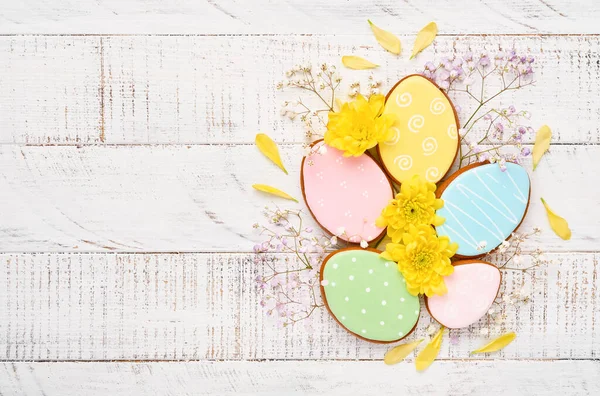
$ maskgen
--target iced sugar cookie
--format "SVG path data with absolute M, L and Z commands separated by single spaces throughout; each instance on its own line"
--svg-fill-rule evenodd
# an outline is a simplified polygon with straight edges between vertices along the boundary
M 436 214 L 446 219 L 441 226 L 436 227 L 437 235 L 442 236 L 448 236 L 451 241 L 460 244 L 456 257 L 476 257 L 484 255 L 499 246 L 521 223 L 528 208 L 530 192 L 530 181 L 526 170 L 519 165 L 512 163 L 506 163 L 506 169 L 503 173 L 497 164 L 484 163 L 471 165 L 461 169 L 439 186 L 436 194 L 444 200 L 444 207 L 437 211 Z
M 357 244 L 362 240 L 369 242 L 379 238 L 385 232 L 385 228 L 376 227 L 375 222 L 381 211 L 393 197 L 393 191 L 391 183 L 380 166 L 367 154 L 357 157 L 344 157 L 342 151 L 328 146 L 322 141 L 318 141 L 313 147 L 312 154 L 303 159 L 301 167 L 301 182 L 304 200 L 316 221 L 327 231 L 332 234 L 337 234 L 341 226 L 346 231 L 340 238 Z
M 406 77 L 394 86 L 387 96 L 384 112 L 396 114 L 397 120 L 392 128 L 395 133 L 393 139 L 378 145 L 378 150 L 387 174 L 395 181 L 401 183 L 416 174 L 431 182 L 437 182 L 448 172 L 457 154 L 459 142 L 458 133 L 458 119 L 452 104 L 443 91 L 425 77 L 418 75 L 411 75 Z
M 321 268 L 321 290 L 324 301 L 330 313 L 345 329 L 361 338 L 369 341 L 385 343 L 397 341 L 405 337 L 413 331 L 416 326 L 420 312 L 419 298 L 408 293 L 404 278 L 397 268 L 397 264 L 379 257 L 381 252 L 373 249 L 347 248 L 331 253 L 324 261 Z
M 492 264 L 477 260 L 466 260 L 453 263 L 455 268 L 452 274 L 444 278 L 448 292 L 441 296 L 425 297 L 426 306 L 431 316 L 443 326 L 453 329 L 467 327 L 476 322 L 486 314 L 497 296 L 501 280 L 501 274 L 498 268 Z

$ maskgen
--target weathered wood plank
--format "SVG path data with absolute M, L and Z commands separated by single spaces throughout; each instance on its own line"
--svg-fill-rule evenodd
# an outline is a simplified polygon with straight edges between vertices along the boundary
M 265 297 L 254 280 L 258 275 L 269 274 L 265 264 L 255 264 L 251 254 L 4 254 L 0 255 L 0 360 L 174 360 L 351 359 L 381 360 L 389 346 L 369 343 L 358 339 L 339 327 L 323 308 L 314 312 L 310 328 L 301 323 L 293 327 L 279 328 L 259 302 Z M 517 331 L 518 339 L 503 351 L 476 359 L 598 359 L 600 351 L 600 338 L 597 326 L 600 321 L 600 294 L 596 289 L 598 274 L 598 255 L 587 253 L 547 254 L 548 265 L 535 271 L 530 303 L 518 306 L 502 305 L 506 320 L 488 336 L 481 335 L 479 329 L 486 326 L 485 321 L 452 333 L 457 339 L 452 341 L 446 336 L 440 355 L 440 359 L 470 359 L 469 352 L 484 344 L 490 337 L 506 331 Z M 512 293 L 530 281 L 530 276 L 508 270 L 504 275 L 504 293 Z M 426 329 L 432 321 L 424 308 L 416 335 L 427 336 Z
M 0 236 L 0 251 L 139 251 L 248 252 L 260 238 L 252 228 L 252 224 L 261 220 L 263 205 L 276 203 L 282 207 L 304 208 L 304 203 L 298 204 L 264 195 L 250 188 L 253 183 L 269 183 L 301 199 L 299 171 L 303 150 L 300 145 L 282 146 L 282 156 L 291 173 L 288 177 L 261 155 L 253 145 L 221 146 L 152 146 L 24 147 L 5 145 L 0 147 Z M 551 251 L 596 251 L 599 242 L 600 212 L 593 190 L 589 188 L 591 169 L 597 168 L 600 155 L 600 146 L 555 146 L 532 176 L 533 185 L 530 208 L 523 225 L 524 230 L 540 225 L 547 231 L 524 246 L 528 250 L 540 245 Z M 549 229 L 539 196 L 544 197 L 557 212 L 568 219 L 573 230 L 573 239 L 565 242 L 555 236 Z M 310 225 L 317 226 L 307 214 Z
M 421 26 L 433 19 L 437 21 L 444 33 L 464 34 L 469 33 L 598 33 L 597 19 L 600 15 L 600 9 L 595 1 L 580 1 L 575 8 L 569 1 L 554 0 L 544 1 L 490 0 L 482 3 L 475 0 L 465 0 L 458 5 L 449 2 L 412 0 L 400 2 L 392 0 L 372 1 L 349 0 L 275 2 L 264 0 L 245 2 L 230 0 L 214 0 L 206 1 L 182 0 L 167 3 L 144 0 L 97 1 L 87 0 L 64 2 L 58 7 L 42 0 L 27 0 L 7 3 L 4 8 L 0 33 L 107 33 L 111 34 L 134 33 L 290 33 L 349 33 L 365 27 L 366 18 L 370 18 L 395 31 L 407 34 L 415 33 Z
M 336 63 L 349 83 L 359 78 L 365 86 L 369 72 L 343 70 L 339 62 L 341 55 L 355 53 L 383 65 L 373 73 L 388 90 L 401 76 L 419 71 L 427 60 L 470 50 L 476 53 L 486 49 L 494 53 L 500 49 L 515 49 L 530 53 L 536 58 L 537 84 L 509 96 L 498 103 L 506 106 L 513 104 L 532 113 L 531 123 L 535 128 L 544 123 L 551 125 L 554 131 L 554 141 L 562 143 L 600 143 L 600 103 L 593 93 L 600 91 L 600 82 L 596 77 L 600 68 L 600 36 L 498 37 L 441 37 L 415 61 L 408 61 L 406 56 L 396 58 L 379 47 L 369 32 L 358 35 L 226 36 L 114 36 L 110 37 L 20 36 L 0 37 L 0 69 L 0 124 L 3 128 L 0 143 L 54 144 L 141 143 L 250 143 L 258 130 L 271 134 L 277 141 L 304 142 L 304 127 L 279 115 L 283 100 L 298 100 L 298 93 L 291 90 L 283 93 L 275 91 L 274 86 L 294 64 L 310 62 L 314 65 L 324 62 Z M 456 101 L 464 108 L 468 107 L 469 99 L 464 97 Z M 412 38 L 402 37 L 408 52 Z
M 350 394 L 373 395 L 507 395 L 593 395 L 600 391 L 600 361 L 545 361 L 437 362 L 424 374 L 415 372 L 413 364 L 406 363 L 388 368 L 380 362 L 318 362 L 274 361 L 270 362 L 207 362 L 159 363 L 1 363 L 0 368 L 0 386 L 3 396 L 22 395 L 70 396 L 115 394 L 122 395 L 259 395 L 339 395 Z

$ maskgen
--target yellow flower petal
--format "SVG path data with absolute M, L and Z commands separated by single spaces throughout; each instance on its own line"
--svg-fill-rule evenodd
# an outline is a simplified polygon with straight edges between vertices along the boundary
M 342 64 L 348 68 L 356 70 L 372 69 L 378 67 L 378 65 L 371 62 L 363 58 L 356 56 L 342 56 Z
M 493 340 L 484 346 L 478 349 L 471 352 L 471 354 L 485 353 L 489 353 L 498 351 L 502 349 L 508 345 L 516 338 L 516 334 L 513 332 L 509 332 Z
M 402 361 L 424 340 L 420 339 L 409 343 L 400 344 L 387 352 L 384 357 L 384 364 L 391 365 L 396 364 Z
M 566 220 L 552 211 L 543 198 L 540 198 L 546 210 L 548 219 L 550 223 L 551 228 L 555 233 L 557 235 L 564 240 L 569 240 L 571 237 L 571 231 Z
M 287 174 L 288 173 L 283 164 L 280 156 L 277 144 L 266 134 L 258 133 L 255 138 L 255 143 L 258 148 L 261 152 L 264 155 L 273 162 L 281 169 Z
M 537 132 L 534 146 L 532 155 L 533 161 L 533 169 L 535 170 L 538 164 L 545 152 L 549 149 L 552 133 L 550 127 L 544 124 Z
M 345 157 L 353 156 L 357 157 L 363 154 L 367 150 L 375 147 L 379 143 L 390 139 L 390 129 L 395 121 L 395 117 L 380 116 L 384 103 L 385 97 L 382 95 L 371 95 L 368 100 L 363 96 L 359 94 L 351 101 L 343 104 L 339 112 L 329 112 L 328 118 L 327 129 L 324 136 L 324 140 L 326 144 L 342 151 Z
M 382 47 L 388 51 L 394 54 L 399 55 L 401 52 L 401 43 L 399 39 L 393 34 L 376 26 L 369 19 L 368 22 L 377 40 Z
M 426 347 L 418 354 L 415 360 L 416 369 L 419 371 L 423 371 L 427 369 L 433 362 L 437 357 L 441 348 L 442 341 L 443 335 L 445 328 L 441 327 L 439 331 Z
M 412 59 L 420 52 L 431 44 L 434 40 L 438 32 L 437 24 L 434 21 L 428 24 L 417 34 L 410 59 Z
M 251 186 L 257 190 L 283 198 L 297 202 L 299 201 L 297 200 L 288 194 L 276 188 L 267 185 L 259 184 L 255 184 Z

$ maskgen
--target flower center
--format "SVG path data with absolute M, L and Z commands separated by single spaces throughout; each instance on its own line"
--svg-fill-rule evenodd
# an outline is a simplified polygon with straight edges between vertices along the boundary
M 414 224 L 415 220 L 419 220 L 420 214 L 420 209 L 417 203 L 413 201 L 407 201 L 404 206 L 404 211 L 405 217 L 408 221 L 409 222 Z
M 413 265 L 416 270 L 428 269 L 431 265 L 432 259 L 431 255 L 427 252 L 418 252 L 413 258 Z

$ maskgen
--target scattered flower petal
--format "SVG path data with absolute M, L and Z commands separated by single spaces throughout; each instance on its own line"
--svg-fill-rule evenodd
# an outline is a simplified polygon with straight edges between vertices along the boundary
M 401 43 L 399 39 L 393 34 L 376 26 L 369 19 L 368 22 L 377 40 L 382 47 L 388 51 L 394 54 L 399 55 L 401 52 Z
M 420 52 L 426 48 L 432 43 L 436 36 L 438 32 L 437 24 L 434 21 L 428 24 L 418 33 L 415 41 L 410 59 L 412 59 Z
M 396 364 L 400 362 L 406 358 L 411 352 L 415 350 L 418 345 L 424 340 L 420 339 L 415 341 L 408 343 L 401 344 L 393 348 L 386 353 L 384 357 L 384 363 L 388 365 Z
M 558 236 L 564 240 L 569 240 L 571 237 L 571 231 L 566 220 L 552 211 L 543 198 L 540 198 L 546 210 L 549 222 L 552 229 Z
M 281 169 L 287 174 L 288 173 L 283 164 L 280 156 L 277 144 L 266 134 L 260 133 L 256 135 L 255 142 L 256 145 L 263 155 L 264 155 L 273 162 Z
M 471 352 L 471 354 L 485 353 L 489 353 L 498 351 L 504 348 L 512 342 L 516 338 L 516 334 L 513 332 L 509 332 L 493 340 L 484 346 L 478 349 Z
M 427 369 L 433 362 L 437 357 L 441 348 L 442 340 L 445 328 L 446 327 L 441 327 L 437 334 L 435 336 L 429 343 L 417 356 L 415 360 L 415 363 L 417 371 L 423 371 Z
M 533 156 L 533 169 L 535 170 L 541 158 L 544 154 L 549 148 L 552 135 L 551 129 L 547 125 L 543 125 L 537 132 L 532 156 Z
M 281 197 L 290 200 L 294 200 L 292 201 L 298 202 L 299 201 L 288 194 L 276 188 L 267 185 L 261 184 L 255 184 L 251 186 L 256 190 L 260 191 Z
M 342 64 L 348 68 L 356 70 L 360 70 L 371 69 L 378 67 L 378 65 L 371 62 L 363 58 L 356 56 L 342 56 Z

